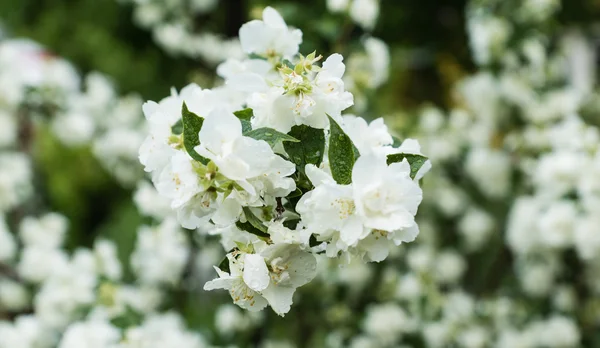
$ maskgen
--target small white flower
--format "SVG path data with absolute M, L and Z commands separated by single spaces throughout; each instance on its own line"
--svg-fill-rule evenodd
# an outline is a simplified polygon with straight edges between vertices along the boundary
M 263 20 L 253 20 L 243 25 L 240 29 L 239 34 L 240 40 L 243 50 L 247 53 L 253 53 L 268 56 L 280 55 L 284 57 L 291 57 L 298 53 L 299 44 L 302 42 L 302 32 L 298 29 L 289 29 L 282 17 L 276 10 L 270 7 L 266 7 L 263 12 Z

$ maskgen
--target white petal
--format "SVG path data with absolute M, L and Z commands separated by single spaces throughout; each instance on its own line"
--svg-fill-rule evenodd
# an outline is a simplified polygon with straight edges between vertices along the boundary
M 199 138 L 202 145 L 204 147 L 216 154 L 222 154 L 224 150 L 223 145 L 230 143 L 242 135 L 241 123 L 237 117 L 223 108 L 217 108 L 210 113 L 208 117 L 205 118 L 202 128 L 199 133 Z
M 337 53 L 336 53 L 329 56 L 323 64 L 322 67 L 326 72 L 334 77 L 341 78 L 345 71 L 345 66 L 343 62 L 343 56 Z
M 242 210 L 240 203 L 233 198 L 229 198 L 224 200 L 212 217 L 212 221 L 217 225 L 222 226 L 226 226 L 235 223 L 241 214 Z
M 266 82 L 263 77 L 256 73 L 241 73 L 235 75 L 231 77 L 227 80 L 227 85 L 237 90 L 244 92 L 266 92 L 269 88 Z
M 240 42 L 243 50 L 247 53 L 263 53 L 267 48 L 272 36 L 268 29 L 262 21 L 254 20 L 244 24 L 240 29 L 239 34 Z
M 218 289 L 229 289 L 232 287 L 233 283 L 236 280 L 233 278 L 218 278 L 211 281 L 206 282 L 204 286 L 204 290 L 208 291 Z
M 295 288 L 283 287 L 278 287 L 273 284 L 263 291 L 262 294 L 272 308 L 278 315 L 283 316 L 289 311 L 293 302 L 293 295 L 295 291 Z
M 256 291 L 261 291 L 267 288 L 269 285 L 270 280 L 269 273 L 267 266 L 263 257 L 257 254 L 246 254 L 244 260 L 243 280 L 248 286 L 250 288 Z
M 263 21 L 269 26 L 274 28 L 278 28 L 287 29 L 287 26 L 284 20 L 281 16 L 276 10 L 269 6 L 264 9 L 263 14 Z
M 314 186 L 318 186 L 322 184 L 328 184 L 334 182 L 332 177 L 328 173 L 312 164 L 307 164 L 305 167 L 305 172 L 311 182 Z

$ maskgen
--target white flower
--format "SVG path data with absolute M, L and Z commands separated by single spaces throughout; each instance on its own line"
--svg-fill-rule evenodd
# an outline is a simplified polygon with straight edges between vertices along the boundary
M 45 247 L 35 246 L 31 247 L 27 247 L 22 251 L 19 262 L 17 265 L 17 271 L 22 278 L 34 283 L 41 283 L 51 276 L 57 269 L 63 269 L 67 267 L 68 259 L 64 251 L 57 249 L 49 249 Z
M 554 315 L 544 322 L 536 323 L 534 325 L 530 330 L 534 331 L 540 346 L 551 347 L 574 347 L 580 345 L 580 332 L 578 327 L 572 318 L 559 315 Z
M 66 328 L 70 322 L 74 319 L 81 309 L 92 304 L 96 297 L 97 276 L 95 272 L 95 266 L 93 257 L 88 250 L 78 250 L 68 265 L 52 269 L 52 275 L 45 281 L 34 299 L 34 307 L 36 315 L 46 326 L 60 330 Z
M 385 159 L 372 156 L 361 156 L 355 163 L 352 174 L 353 195 L 357 212 L 362 216 L 365 227 L 392 232 L 415 227 L 414 217 L 422 198 L 422 190 L 410 178 L 410 167 L 407 161 L 386 165 Z M 406 236 L 407 240 L 399 236 L 398 241 L 412 241 L 416 236 Z
M 17 124 L 16 120 L 11 113 L 4 110 L 0 110 L 0 147 L 6 147 L 10 146 L 14 144 L 17 138 Z
M 334 13 L 337 12 L 343 12 L 347 9 L 349 4 L 349 0 L 327 0 L 327 7 L 329 11 Z
M 350 15 L 354 22 L 355 22 L 367 30 L 372 30 L 375 26 L 377 19 L 379 15 L 379 0 L 353 0 L 352 4 L 350 8 Z
M 54 133 L 62 142 L 70 146 L 82 146 L 90 141 L 94 135 L 95 125 L 93 118 L 89 115 L 75 111 L 57 115 L 52 122 L 52 129 Z
M 254 127 L 270 127 L 284 133 L 288 133 L 293 125 L 306 125 L 316 128 L 326 128 L 329 124 L 327 115 L 339 120 L 342 111 L 353 105 L 353 95 L 344 89 L 344 83 L 342 79 L 345 69 L 343 58 L 340 54 L 332 54 L 325 61 L 317 74 L 305 76 L 292 72 L 284 78 L 290 82 L 280 81 L 284 86 L 287 82 L 288 92 L 283 87 L 275 86 L 265 90 L 259 90 L 249 96 L 248 105 L 253 108 L 255 117 L 252 122 Z M 289 90 L 294 90 L 298 84 L 306 85 L 295 93 L 289 93 Z
M 153 186 L 148 181 L 140 181 L 137 186 L 133 199 L 140 212 L 145 215 L 160 219 L 164 218 L 173 212 L 170 206 L 170 201 L 165 197 L 161 196 Z
M 575 223 L 574 239 L 575 247 L 580 258 L 587 261 L 592 261 L 600 255 L 600 234 L 597 229 L 599 221 L 598 217 L 595 215 L 589 215 L 591 216 L 586 216 L 582 219 L 578 219 Z
M 20 315 L 12 322 L 0 321 L 0 347 L 28 348 L 32 347 L 39 348 L 50 348 L 56 346 L 55 338 L 55 334 L 41 323 L 39 319 L 34 315 Z
M 369 87 L 374 88 L 378 88 L 388 80 L 390 64 L 390 53 L 388 45 L 383 41 L 377 38 L 370 37 L 365 40 L 364 45 L 370 64 L 370 71 L 372 75 L 369 80 Z
M 114 348 L 121 338 L 120 330 L 109 323 L 101 320 L 74 323 L 67 328 L 57 348 L 76 348 L 80 347 L 99 348 Z
M 296 208 L 306 226 L 322 240 L 333 238 L 328 247 L 328 256 L 333 257 L 340 251 L 347 251 L 349 247 L 356 247 L 363 253 L 367 253 L 372 261 L 381 261 L 387 257 L 389 247 L 385 240 L 392 240 L 396 245 L 414 240 L 419 230 L 413 218 L 422 199 L 421 189 L 410 177 L 410 165 L 405 161 L 387 166 L 385 157 L 376 157 L 372 155 L 364 155 L 359 158 L 354 165 L 351 185 L 338 185 L 330 176 L 311 165 L 306 165 L 306 173 L 315 186 L 314 190 L 307 193 L 299 201 Z
M 561 248 L 565 248 L 573 244 L 573 236 L 576 222 L 578 219 L 578 214 L 575 206 L 572 201 L 566 200 L 553 202 L 539 218 L 538 224 L 539 228 L 541 241 L 546 245 L 550 247 Z
M 159 226 L 154 227 L 142 226 L 138 231 L 135 249 L 131 256 L 131 265 L 140 282 L 147 284 L 157 284 L 164 283 L 174 285 L 178 282 L 188 259 L 189 249 L 188 243 L 185 235 L 176 222 L 171 217 L 162 222 Z
M 494 228 L 494 220 L 489 214 L 482 210 L 478 209 L 469 209 L 462 217 L 459 223 L 459 229 L 458 231 L 464 239 L 467 250 L 472 251 L 476 250 L 483 246 L 488 240 Z
M 54 249 L 58 248 L 62 245 L 64 237 L 67 231 L 68 223 L 67 219 L 62 215 L 55 213 L 50 213 L 38 218 L 28 217 L 24 218 L 20 226 L 19 236 L 24 245 L 29 246 L 35 246 L 43 248 Z
M 540 158 L 532 178 L 538 190 L 549 196 L 558 197 L 574 189 L 583 171 L 586 161 L 585 156 L 579 152 L 573 152 L 565 150 L 550 152 L 543 155 Z
M 298 53 L 299 44 L 302 42 L 302 32 L 298 29 L 289 29 L 284 20 L 276 10 L 270 7 L 266 7 L 263 12 L 263 20 L 254 20 L 245 24 L 240 28 L 239 35 L 242 48 L 246 53 L 253 53 L 265 56 L 271 56 L 280 55 L 284 57 L 291 57 Z
M 124 338 L 117 348 L 175 348 L 179 347 L 194 348 L 203 348 L 208 347 L 201 335 L 186 330 L 183 318 L 175 313 L 170 312 L 165 314 L 156 314 L 148 316 L 141 326 L 129 328 L 125 331 Z
M 481 147 L 476 147 L 468 153 L 465 165 L 466 171 L 475 182 L 480 191 L 491 198 L 501 198 L 508 194 L 511 186 L 511 159 L 507 153 L 497 150 L 489 149 Z
M 33 188 L 31 183 L 32 173 L 30 165 L 30 159 L 22 153 L 5 152 L 0 155 L 0 210 L 5 211 L 10 209 L 20 203 L 32 193 Z
M 467 266 L 465 260 L 457 253 L 453 251 L 443 251 L 437 256 L 435 274 L 435 278 L 442 284 L 450 284 L 458 282 L 465 271 Z
M 361 155 L 366 155 L 371 153 L 380 154 L 385 154 L 389 151 L 386 147 L 393 143 L 393 138 L 389 133 L 388 128 L 384 123 L 383 118 L 379 118 L 372 121 L 369 125 L 365 119 L 351 115 L 343 115 L 343 131 L 349 136 Z
M 316 273 L 316 260 L 314 255 L 301 250 L 298 246 L 289 244 L 274 244 L 265 248 L 258 254 L 252 254 L 236 252 L 227 255 L 229 261 L 230 273 L 224 272 L 217 268 L 215 268 L 220 277 L 205 284 L 205 290 L 222 289 L 229 290 L 234 302 L 241 307 L 253 311 L 262 310 L 268 303 L 276 313 L 282 316 L 286 314 L 291 308 L 293 294 L 297 288 L 311 281 Z
M 473 13 L 468 16 L 467 22 L 470 44 L 472 53 L 476 62 L 481 65 L 486 65 L 494 58 L 501 53 L 509 38 L 512 31 L 510 24 L 505 19 Z
M 103 276 L 110 280 L 117 281 L 122 277 L 122 267 L 117 254 L 117 246 L 114 242 L 106 240 L 97 240 L 94 245 L 94 252 L 96 259 L 97 266 L 96 268 L 98 274 Z
M 0 279 L 0 307 L 8 310 L 12 312 L 20 312 L 27 308 L 30 304 L 30 296 L 28 291 L 24 285 L 18 282 L 8 279 Z
M 406 313 L 398 305 L 391 303 L 386 304 L 376 305 L 369 306 L 363 325 L 366 333 L 375 338 L 384 346 L 392 345 L 403 333 L 412 331 L 410 319 Z
M 242 204 L 247 205 L 257 199 L 257 195 L 268 195 L 285 196 L 295 189 L 294 181 L 287 177 L 295 172 L 295 165 L 283 159 L 275 154 L 267 142 L 242 135 L 241 123 L 233 114 L 223 109 L 215 109 L 205 120 L 199 135 L 201 144 L 195 148 L 197 152 L 215 163 L 219 173 L 234 181 L 244 189 L 246 193 L 238 191 L 233 196 L 222 203 L 220 211 L 226 213 L 222 210 L 226 208 L 231 211 L 225 214 L 230 218 L 224 218 L 220 224 L 233 223 L 240 213 Z M 218 223 L 213 216 L 213 222 Z M 226 203 L 231 206 L 225 207 Z
M 252 311 L 259 311 L 263 309 L 267 306 L 267 301 L 256 291 L 251 288 L 245 283 L 243 278 L 245 267 L 245 260 L 247 253 L 232 253 L 226 255 L 229 261 L 229 272 L 225 272 L 216 267 L 215 269 L 220 278 L 207 282 L 204 286 L 204 290 L 225 289 L 229 291 L 234 303 L 244 309 Z

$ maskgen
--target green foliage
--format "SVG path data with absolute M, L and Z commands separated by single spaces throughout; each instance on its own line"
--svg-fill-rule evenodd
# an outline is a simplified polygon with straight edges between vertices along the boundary
M 250 107 L 245 109 L 234 112 L 234 115 L 239 118 L 242 125 L 242 133 L 246 133 L 252 130 L 251 121 L 251 120 L 253 116 L 253 111 Z
M 405 158 L 407 160 L 410 166 L 411 170 L 410 176 L 414 179 L 420 168 L 424 165 L 428 158 L 424 156 L 415 154 L 408 154 L 401 153 L 397 154 L 391 154 L 387 156 L 387 164 L 402 162 Z
M 249 207 L 243 207 L 243 211 L 246 218 L 247 222 L 244 223 L 240 221 L 236 222 L 236 226 L 240 229 L 255 235 L 262 238 L 268 238 L 271 236 L 267 232 L 267 228 L 257 216 L 253 213 Z
M 320 165 L 323 159 L 325 146 L 325 137 L 324 130 L 315 128 L 305 125 L 292 126 L 291 131 L 287 134 L 299 140 L 299 142 L 287 142 L 283 144 L 284 148 L 290 159 L 296 166 L 296 174 L 300 186 L 309 190 L 312 186 L 305 174 L 305 165 L 312 164 L 316 166 Z
M 329 117 L 330 127 L 330 140 L 328 154 L 329 161 L 333 178 L 338 184 L 345 185 L 352 183 L 352 169 L 357 157 L 357 151 L 350 138 L 337 123 L 333 118 Z
M 277 131 L 271 128 L 265 127 L 252 130 L 244 134 L 244 135 L 252 138 L 258 140 L 263 140 L 269 144 L 273 148 L 284 142 L 299 142 L 299 140 L 291 136 Z
M 200 144 L 199 137 L 199 133 L 202 127 L 204 119 L 203 118 L 188 110 L 188 109 L 185 103 L 183 103 L 182 108 L 183 137 L 183 143 L 186 150 L 191 157 L 196 160 L 206 165 L 210 162 L 208 159 L 200 155 L 196 152 L 194 148 Z

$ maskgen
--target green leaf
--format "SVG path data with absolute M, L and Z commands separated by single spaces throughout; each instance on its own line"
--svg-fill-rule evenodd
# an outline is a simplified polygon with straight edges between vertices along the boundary
M 235 113 L 233 114 L 241 120 L 245 120 L 250 121 L 253 116 L 253 110 L 251 108 L 247 108 L 234 112 Z
M 319 245 L 323 243 L 318 241 L 317 240 L 315 236 L 311 234 L 310 238 L 309 239 L 309 245 L 310 247 L 314 247 Z
M 221 261 L 218 266 L 219 269 L 224 272 L 230 273 L 229 260 L 226 256 L 221 260 Z
M 236 222 L 236 226 L 240 229 L 263 238 L 268 238 L 271 236 L 267 232 L 268 229 L 257 216 L 253 213 L 249 207 L 243 207 L 244 214 L 246 218 L 247 222 L 242 222 L 240 221 Z
M 263 56 L 259 55 L 255 53 L 250 53 L 249 55 L 248 53 L 248 58 L 251 59 L 267 60 L 267 58 Z
M 226 254 L 221 261 L 218 266 L 219 269 L 225 272 L 230 273 L 229 259 Z M 236 248 L 232 248 L 226 253 L 229 254 L 236 250 Z
M 270 238 L 270 235 L 261 231 L 253 226 L 251 223 L 247 222 L 243 223 L 239 221 L 237 223 L 236 221 L 236 226 L 241 230 L 248 232 L 262 238 Z
M 277 144 L 285 142 L 299 142 L 301 141 L 287 134 L 282 133 L 275 130 L 271 128 L 263 127 L 244 133 L 244 135 L 252 138 L 258 140 L 263 140 L 267 142 L 273 149 Z
M 395 136 L 392 136 L 393 141 L 392 146 L 393 148 L 397 148 L 401 146 L 402 142 L 403 141 L 399 138 Z
M 300 221 L 300 219 L 288 219 L 284 221 L 283 224 L 286 228 L 293 230 L 295 230 L 297 226 Z
M 391 154 L 387 156 L 387 164 L 402 162 L 405 158 L 410 165 L 411 171 L 410 176 L 414 179 L 416 175 L 419 170 L 424 164 L 428 159 L 427 157 L 421 155 L 413 154 L 409 154 L 400 153 L 396 154 Z
M 355 148 L 350 138 L 342 129 L 333 118 L 329 117 L 330 125 L 330 134 L 328 155 L 333 179 L 339 184 L 344 185 L 350 184 L 352 181 L 352 169 L 357 157 L 355 153 Z
M 234 115 L 239 118 L 242 125 L 242 132 L 244 133 L 248 132 L 252 130 L 251 121 L 251 120 L 253 116 L 253 111 L 250 107 L 245 109 L 234 112 Z
M 143 321 L 143 316 L 136 311 L 130 306 L 126 304 L 125 312 L 118 316 L 110 320 L 110 323 L 114 326 L 121 329 L 125 329 L 131 327 L 140 325 Z
M 189 110 L 184 101 L 182 108 L 183 137 L 184 146 L 189 155 L 194 159 L 206 165 L 210 162 L 208 159 L 198 154 L 194 149 L 194 148 L 200 144 L 199 137 L 199 133 L 202 127 L 204 119 Z
M 300 141 L 298 142 L 287 142 L 283 144 L 285 150 L 292 162 L 296 164 L 299 171 L 304 173 L 304 167 L 308 164 L 314 164 L 315 166 L 319 166 L 323 160 L 325 144 L 325 134 L 323 129 L 318 129 L 305 125 L 300 125 L 298 126 L 293 126 L 288 135 Z
M 181 135 L 183 132 L 183 124 L 182 119 L 179 119 L 171 128 L 171 130 L 172 134 L 179 135 Z
M 243 207 L 243 211 L 247 221 L 254 227 L 262 232 L 266 233 L 268 229 L 267 228 L 263 223 L 252 211 L 249 207 Z

